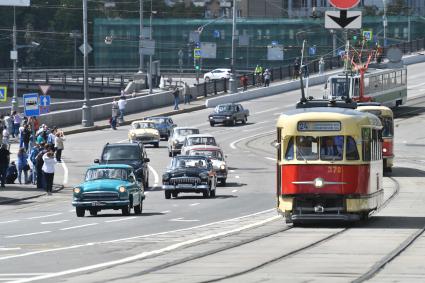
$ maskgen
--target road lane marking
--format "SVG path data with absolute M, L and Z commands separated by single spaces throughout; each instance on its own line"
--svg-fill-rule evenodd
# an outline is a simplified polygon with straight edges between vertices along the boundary
M 201 220 L 192 219 L 176 218 L 175 219 L 171 219 L 170 221 L 177 222 L 197 222 Z
M 124 221 L 136 219 L 138 217 L 125 217 L 127 218 L 123 218 L 111 220 L 105 221 L 105 223 L 110 223 Z
M 0 222 L 0 224 L 5 224 L 18 222 L 21 220 L 8 220 L 10 221 L 6 221 Z
M 235 176 L 236 179 L 239 179 L 241 177 L 239 176 Z
M 87 227 L 91 226 L 98 225 L 98 223 L 91 223 L 87 224 L 75 226 L 68 227 L 60 229 L 62 231 L 70 230 L 75 229 Z
M 235 193 L 239 191 L 235 189 L 236 190 L 232 190 L 232 193 Z
M 238 139 L 238 140 L 233 141 L 230 145 L 230 146 L 232 149 L 236 149 L 236 146 L 235 146 L 238 142 L 248 139 L 259 136 L 264 135 L 271 133 L 274 133 L 275 131 L 274 129 L 273 131 L 269 131 L 261 133 L 260 133 L 250 136 Z
M 8 251 L 21 250 L 21 248 L 19 247 L 12 248 L 0 247 L 0 251 Z M 1 277 L 1 273 L 0 275 Z
M 48 273 L 0 273 L 0 276 L 28 276 L 36 276 L 50 274 Z
M 56 224 L 60 224 L 68 221 L 70 220 L 58 220 L 58 221 L 42 222 L 39 223 L 43 225 Z
M 275 158 L 268 157 L 264 157 L 265 159 L 273 161 L 277 161 L 276 160 Z
M 116 143 L 122 143 L 130 141 L 127 139 L 123 140 L 121 140 Z
M 275 208 L 261 211 L 255 213 L 242 216 L 205 224 L 179 229 L 162 232 L 152 234 L 148 234 L 118 239 L 106 241 L 97 242 L 93 242 L 65 247 L 49 249 L 29 252 L 21 254 L 4 256 L 0 257 L 0 261 L 30 256 L 35 255 L 62 251 L 74 249 L 83 248 L 96 245 L 100 245 L 104 244 L 107 245 L 112 243 L 129 241 L 144 238 L 151 238 L 157 236 L 172 234 L 173 233 L 184 232 L 219 224 L 251 217 L 258 215 L 275 211 Z
M 229 170 L 230 173 L 234 173 L 236 171 L 234 170 Z
M 5 236 L 5 238 L 15 238 L 29 236 L 42 234 L 51 233 L 51 231 L 42 231 L 38 232 L 24 234 L 20 234 L 16 235 Z
M 42 216 L 38 216 L 27 218 L 25 219 L 29 220 L 38 219 L 51 217 L 60 215 L 63 213 L 56 213 L 54 214 L 46 215 Z
M 194 204 L 190 204 L 190 206 L 196 206 L 200 204 L 201 203 L 192 203 Z
M 143 259 L 155 255 L 173 251 L 188 246 L 219 237 L 222 237 L 227 235 L 237 233 L 249 229 L 263 225 L 267 223 L 281 218 L 281 216 L 277 215 L 276 216 L 270 217 L 264 220 L 249 224 L 238 228 L 217 233 L 208 235 L 194 239 L 170 245 L 164 248 L 147 252 L 143 252 L 139 254 L 121 259 L 97 264 L 73 269 L 66 270 L 59 272 L 53 273 L 15 281 L 14 283 L 22 283 L 48 279 L 67 275 L 77 273 L 84 272 L 107 267 L 121 265 L 126 263 Z M 271 209 L 271 211 L 276 209 Z
M 68 184 L 69 172 L 66 164 L 62 159 L 61 164 L 64 171 L 63 185 L 64 186 L 66 186 Z
M 162 211 L 161 214 L 166 214 L 172 212 L 169 210 L 165 210 L 167 211 Z
M 154 187 L 157 187 L 159 183 L 159 176 L 155 169 L 152 166 L 148 165 L 149 170 L 153 173 L 154 177 Z

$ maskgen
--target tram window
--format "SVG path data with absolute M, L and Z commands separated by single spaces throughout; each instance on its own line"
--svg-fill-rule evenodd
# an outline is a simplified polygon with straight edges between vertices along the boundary
M 359 154 L 358 152 L 356 143 L 353 137 L 349 136 L 347 137 L 346 148 L 346 159 L 349 160 L 359 160 Z
M 393 135 L 393 122 L 392 118 L 388 117 L 383 117 L 381 120 L 381 121 L 383 125 L 383 131 L 382 133 L 383 137 L 392 137 Z
M 293 137 L 291 137 L 288 142 L 285 155 L 285 159 L 288 160 L 293 160 L 294 158 L 294 144 Z
M 320 146 L 321 146 L 320 155 L 321 160 L 342 160 L 343 156 L 343 150 L 344 140 L 343 136 L 324 136 L 326 137 L 321 137 Z
M 318 160 L 319 156 L 318 155 L 318 145 L 317 140 L 315 137 L 307 136 L 298 136 L 296 139 L 296 148 L 297 160 Z
M 353 95 L 354 97 L 358 97 L 360 92 L 360 80 L 359 78 L 355 78 L 354 83 L 354 88 Z
M 366 161 L 370 161 L 371 159 L 371 136 L 370 129 L 366 128 L 363 128 L 362 131 L 362 150 L 363 160 Z

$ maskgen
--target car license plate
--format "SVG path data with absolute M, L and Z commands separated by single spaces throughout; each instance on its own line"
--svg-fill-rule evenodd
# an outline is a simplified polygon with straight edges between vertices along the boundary
M 103 206 L 104 204 L 104 203 L 97 201 L 94 202 L 93 201 L 91 205 L 94 206 Z
M 177 187 L 181 188 L 186 189 L 191 189 L 193 186 L 190 184 L 181 184 Z

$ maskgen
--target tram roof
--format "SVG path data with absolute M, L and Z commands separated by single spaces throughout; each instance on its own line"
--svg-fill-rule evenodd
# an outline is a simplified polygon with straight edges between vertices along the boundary
M 366 76 L 373 74 L 376 75 L 388 73 L 393 72 L 399 70 L 405 70 L 406 68 L 404 65 L 403 67 L 397 68 L 373 68 L 369 67 L 366 72 L 365 75 Z M 340 72 L 336 74 L 330 76 L 329 79 L 334 78 L 345 78 L 346 76 L 347 75 L 343 72 Z M 355 72 L 351 73 L 348 73 L 348 76 L 351 77 L 356 77 L 360 76 L 360 74 Z
M 381 115 L 385 117 L 393 117 L 393 111 L 388 107 L 381 105 L 362 105 L 364 106 L 359 106 L 358 105 L 357 110 L 361 112 L 368 111 L 380 111 L 379 115 Z
M 277 127 L 285 128 L 287 132 L 299 133 L 297 127 L 299 121 L 305 121 L 330 122 L 337 121 L 341 122 L 341 131 L 337 132 L 345 132 L 352 135 L 357 134 L 359 126 L 370 127 L 382 127 L 380 119 L 376 116 L 372 114 L 351 109 L 345 108 L 318 107 L 316 108 L 301 108 L 289 111 L 281 114 L 277 122 Z

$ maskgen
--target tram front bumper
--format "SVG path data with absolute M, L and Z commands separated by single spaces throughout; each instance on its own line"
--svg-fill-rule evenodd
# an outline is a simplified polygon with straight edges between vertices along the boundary
M 356 221 L 360 220 L 360 215 L 356 214 L 292 214 L 290 217 L 292 221 L 329 221 L 327 220 L 336 221 Z

